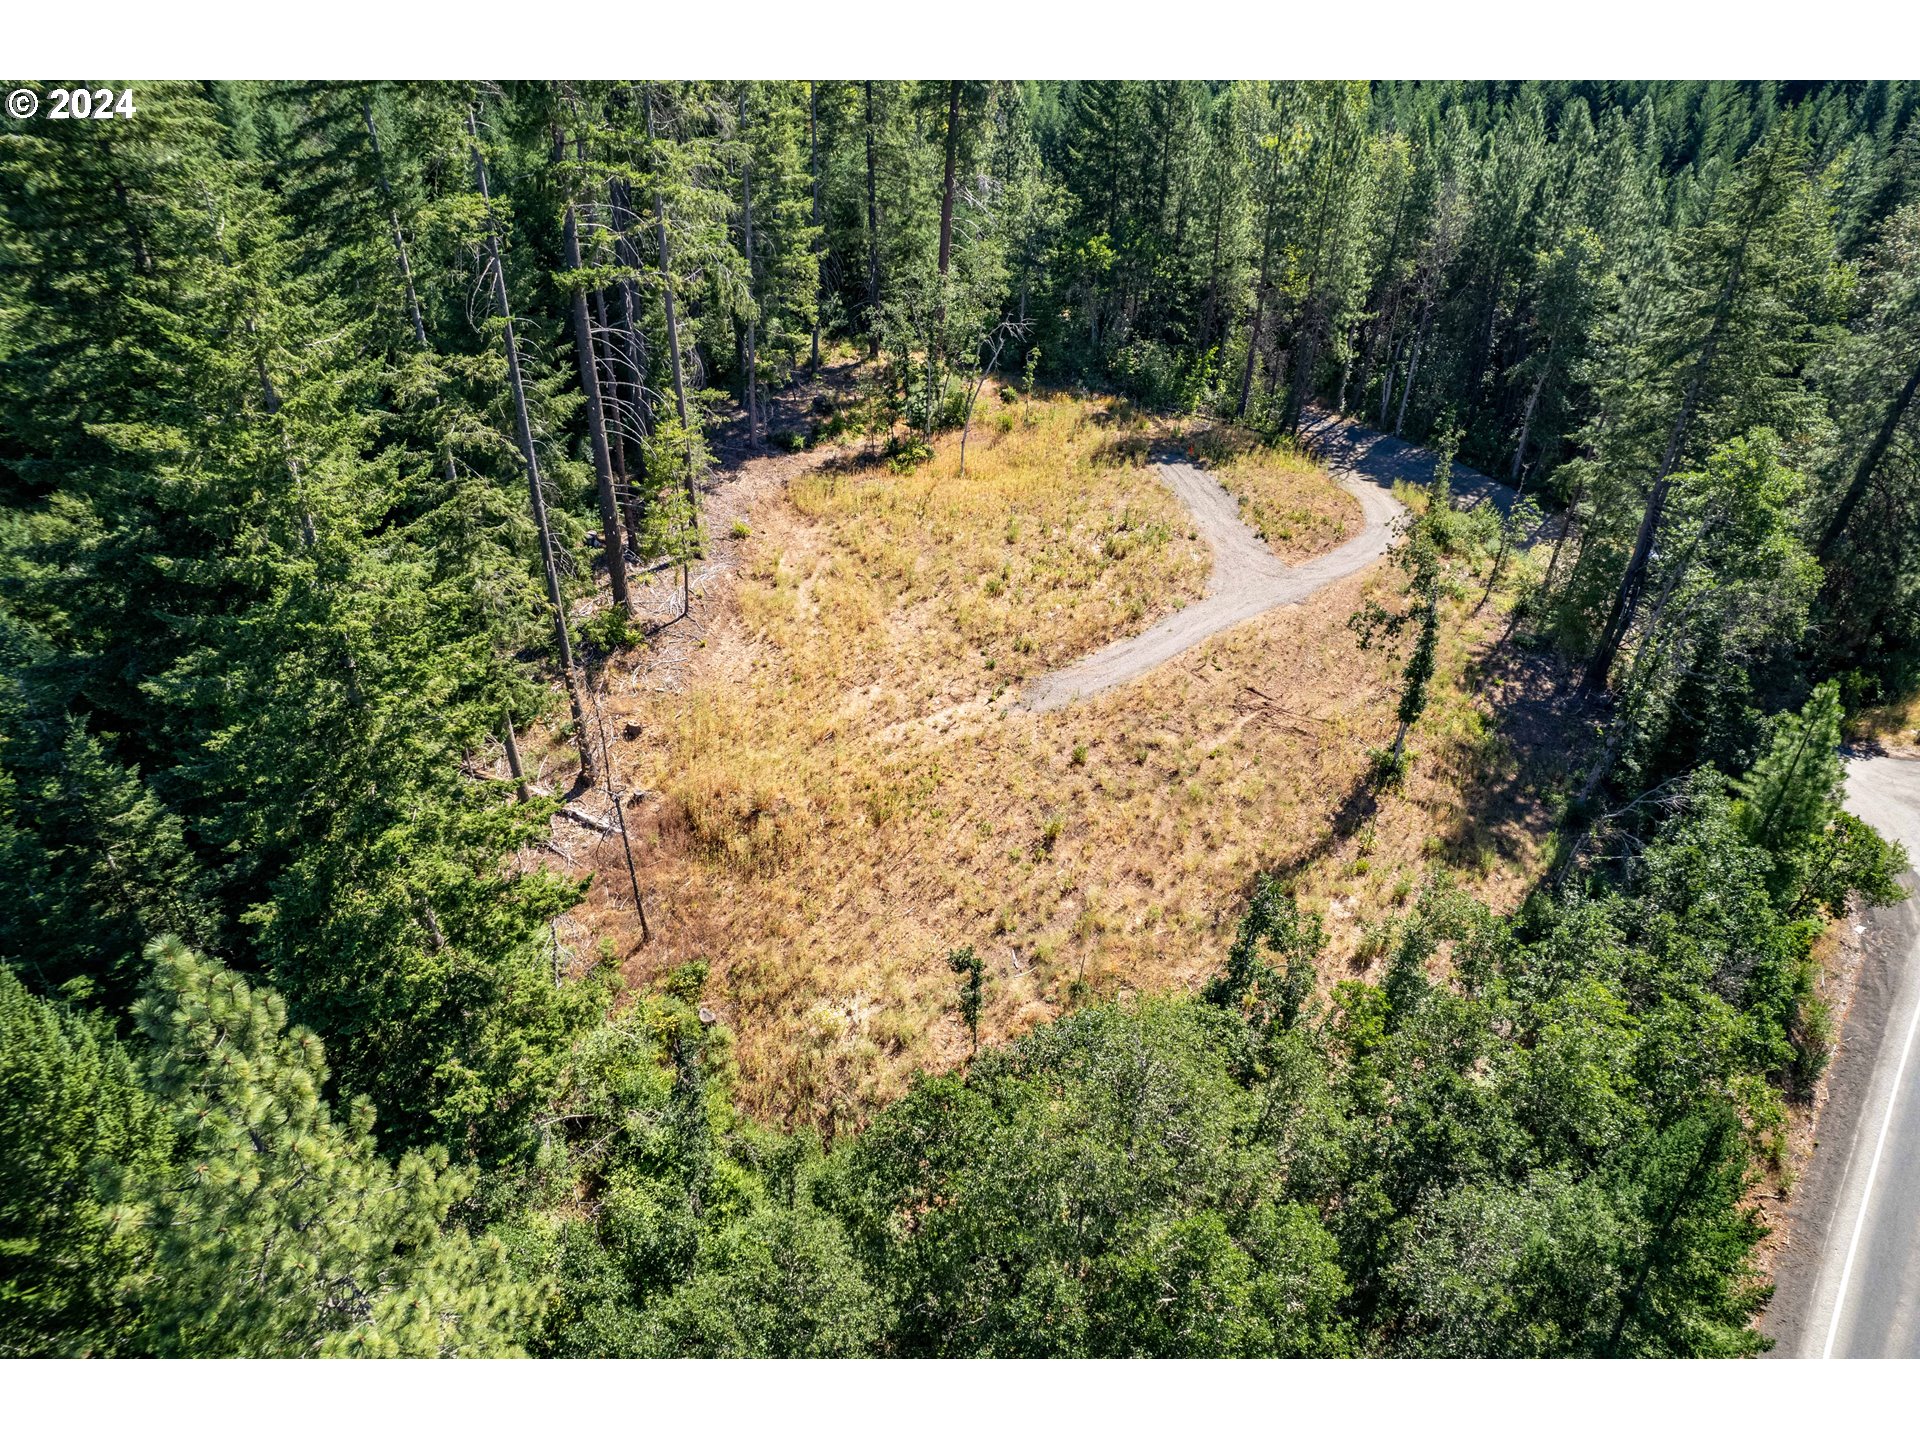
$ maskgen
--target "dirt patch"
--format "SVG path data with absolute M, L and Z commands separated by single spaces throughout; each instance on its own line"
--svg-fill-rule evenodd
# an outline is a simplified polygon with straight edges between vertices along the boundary
M 1907 758 L 1920 758 L 1920 693 L 1905 699 L 1862 710 L 1849 721 L 1847 728 L 1849 741 L 1874 745 L 1884 752 Z

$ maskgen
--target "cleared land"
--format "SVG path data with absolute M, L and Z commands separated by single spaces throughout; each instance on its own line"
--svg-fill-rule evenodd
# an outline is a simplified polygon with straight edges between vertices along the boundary
M 1001 404 L 977 419 L 963 479 L 949 439 L 926 466 L 906 476 L 846 453 L 796 475 L 797 458 L 749 462 L 737 484 L 755 498 L 709 564 L 699 620 L 614 668 L 606 700 L 657 936 L 641 949 L 615 842 L 559 822 L 555 837 L 574 869 L 599 875 L 572 943 L 603 941 L 639 984 L 697 957 L 713 965 L 707 1000 L 736 1033 L 742 1099 L 763 1113 L 843 1127 L 903 1088 L 916 1069 L 954 1064 L 966 1053 L 946 953 L 973 943 L 989 961 L 983 1042 L 1025 1029 L 1081 997 L 1194 985 L 1220 964 L 1249 881 L 1262 869 L 1293 869 L 1304 901 L 1327 914 L 1333 945 L 1328 981 L 1376 965 L 1374 918 L 1409 902 L 1425 871 L 1447 866 L 1488 899 L 1510 898 L 1537 867 L 1542 795 L 1553 769 L 1493 726 L 1491 704 L 1466 690 L 1469 669 L 1505 616 L 1465 595 L 1449 606 L 1436 698 L 1414 739 L 1419 758 L 1408 784 L 1371 811 L 1362 803 L 1368 749 L 1391 734 L 1399 655 L 1358 648 L 1346 620 L 1368 598 L 1399 604 L 1399 573 L 1378 565 L 1217 635 L 1143 677 L 1049 715 L 1015 709 L 1021 686 L 1200 597 L 1212 566 L 1189 516 L 1144 464 L 1151 450 L 1187 439 L 1108 401 Z M 1320 469 L 1293 458 L 1257 479 L 1273 505 L 1351 518 L 1320 528 L 1327 547 L 1358 527 L 1358 506 Z
M 1386 551 L 1392 522 L 1403 511 L 1384 488 L 1364 482 L 1350 483 L 1349 496 L 1365 514 L 1359 532 L 1336 548 L 1294 567 L 1281 563 L 1241 517 L 1231 495 L 1210 473 L 1187 462 L 1156 463 L 1154 470 L 1180 500 L 1212 552 L 1213 562 L 1204 600 L 1182 608 L 1150 629 L 1105 647 L 1029 686 L 1021 703 L 1035 712 L 1051 711 L 1144 675 L 1218 634 L 1268 609 L 1306 599 L 1330 582 L 1364 568 Z M 1318 489 L 1317 474 L 1297 487 Z
M 1239 501 L 1240 517 L 1281 560 L 1292 565 L 1324 553 L 1349 540 L 1361 525 L 1361 512 L 1351 499 L 1319 483 L 1326 475 L 1321 464 L 1305 452 L 1290 445 L 1262 445 L 1250 434 L 1228 427 L 1212 427 L 1194 436 L 1188 454 Z

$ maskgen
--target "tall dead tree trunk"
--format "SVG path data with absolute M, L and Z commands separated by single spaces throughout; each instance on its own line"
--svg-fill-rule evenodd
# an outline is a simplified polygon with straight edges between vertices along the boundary
M 757 442 L 763 429 L 758 390 L 757 357 L 757 301 L 755 285 L 755 253 L 753 236 L 752 171 L 750 148 L 742 158 L 743 244 L 747 275 L 747 309 L 745 339 L 746 406 L 749 444 Z M 744 145 L 747 118 L 744 88 L 740 100 L 740 123 Z
M 651 943 L 651 933 L 632 849 L 631 839 L 625 817 L 626 808 L 622 801 L 609 737 L 597 690 L 590 674 L 589 688 L 603 764 L 604 787 L 621 843 L 633 898 L 641 928 L 642 944 Z
M 404 236 L 388 179 L 385 174 L 383 159 L 370 97 L 362 95 L 362 113 L 372 152 L 376 182 L 386 205 L 401 280 L 417 345 L 424 351 L 429 347 L 421 308 L 414 283 Z
M 950 271 L 952 228 L 960 118 L 961 81 L 949 81 L 949 102 L 945 138 L 944 171 L 939 231 L 938 272 L 940 280 L 944 283 Z
M 531 799 L 530 789 L 526 780 L 511 713 L 503 714 L 504 724 L 504 743 L 510 774 L 515 783 L 518 799 L 524 803 Z
M 601 394 L 586 283 L 578 233 L 577 209 L 569 202 L 563 223 L 563 258 L 572 276 L 572 308 L 576 355 L 586 406 L 590 443 L 595 471 L 598 507 L 602 526 L 602 551 L 607 563 L 613 599 L 629 617 L 634 613 L 625 562 L 625 548 Z
M 1394 431 L 1397 435 L 1403 432 L 1410 398 L 1413 392 L 1422 347 L 1430 328 L 1433 309 L 1433 298 L 1430 292 L 1426 298 L 1420 324 L 1415 334 L 1409 357 L 1407 372 L 1401 387 L 1401 394 L 1394 425 Z
M 1552 364 L 1556 346 L 1556 337 L 1550 335 L 1546 352 L 1543 356 L 1540 371 L 1523 412 L 1523 416 L 1509 477 L 1517 483 L 1520 477 L 1523 459 L 1530 436 L 1531 425 Z
M 687 448 L 685 464 L 685 490 L 688 506 L 688 523 L 694 536 L 698 536 L 699 508 L 693 434 L 687 399 L 677 317 L 664 179 L 657 169 L 654 205 L 657 230 L 664 313 L 678 418 Z M 681 565 L 683 600 L 682 616 L 690 613 L 690 572 L 688 562 L 683 558 Z M 649 145 L 656 140 L 650 92 L 643 93 Z
M 692 434 L 687 400 L 676 307 L 671 247 L 663 183 L 656 183 L 654 206 L 658 237 L 663 306 L 678 420 L 683 430 Z M 698 499 L 690 451 L 686 480 L 686 491 L 689 503 L 697 510 Z M 648 101 L 647 125 L 649 142 L 655 139 L 654 125 L 650 103 Z
M 618 377 L 620 340 L 611 324 L 606 287 L 596 287 L 591 294 L 591 316 L 594 328 L 596 357 L 614 355 L 601 388 L 602 407 L 615 480 L 616 499 L 620 498 L 620 491 L 629 489 L 625 435 L 622 414 L 621 384 Z M 629 534 L 629 545 L 637 550 L 637 537 Z
M 937 266 L 939 291 L 937 305 L 935 336 L 943 365 L 946 359 L 947 331 L 947 283 L 951 261 L 953 208 L 954 204 L 960 116 L 961 81 L 950 81 L 948 110 L 945 139 L 944 174 L 941 204 Z M 929 394 L 929 411 L 934 408 L 931 388 Z
M 1382 374 L 1382 385 L 1379 416 L 1377 426 L 1384 431 L 1387 427 L 1387 419 L 1391 406 L 1393 391 L 1394 372 L 1397 361 L 1397 344 L 1389 331 L 1386 359 Z
M 809 377 L 817 375 L 820 364 L 821 338 L 821 314 L 824 285 L 824 267 L 818 267 L 818 256 L 823 232 L 821 212 L 817 126 L 817 82 L 808 81 L 809 112 L 809 162 L 811 186 L 811 223 L 816 233 L 813 243 L 816 258 L 815 313 L 813 321 L 809 367 Z
M 582 702 L 534 440 L 495 221 L 492 215 L 485 165 L 478 146 L 476 118 L 470 109 L 467 118 L 475 188 L 488 212 L 483 248 L 493 280 L 491 287 L 496 316 L 500 319 L 518 442 L 527 479 L 531 508 L 536 525 L 562 675 L 581 764 L 580 780 L 590 785 L 596 771 Z
M 876 146 L 873 81 L 864 81 L 866 184 L 868 244 L 868 337 L 869 359 L 877 359 L 879 350 L 880 275 L 876 162 Z
M 625 272 L 617 285 L 620 319 L 621 374 L 614 379 L 613 394 L 621 429 L 632 444 L 633 470 L 622 469 L 627 481 L 623 509 L 629 535 L 635 537 L 636 548 L 645 523 L 647 484 L 647 456 L 644 442 L 651 434 L 651 411 L 645 383 L 647 343 L 640 326 L 637 274 L 642 266 L 629 229 L 635 219 L 629 182 L 622 178 L 609 183 L 609 201 L 615 237 L 615 255 Z

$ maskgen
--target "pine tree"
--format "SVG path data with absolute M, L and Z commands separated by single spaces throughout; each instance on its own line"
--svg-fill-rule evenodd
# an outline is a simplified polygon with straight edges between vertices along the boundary
M 582 999 L 553 991 L 544 927 L 576 890 L 544 872 L 513 876 L 499 866 L 538 820 L 462 777 L 460 762 L 497 724 L 504 666 L 477 597 L 496 577 L 455 560 L 489 553 L 461 539 L 452 507 L 417 507 L 414 483 L 438 473 L 374 404 L 385 374 L 355 298 L 329 294 L 259 177 L 216 145 L 218 117 L 200 92 L 161 86 L 104 152 L 62 126 L 9 155 L 38 157 L 56 179 L 24 188 L 0 230 L 8 247 L 41 256 L 15 298 L 53 316 L 43 349 L 12 349 L 4 378 L 24 523 L 7 530 L 9 675 L 3 699 L 24 722 L 5 739 L 5 842 L 31 911 L 74 937 L 11 933 L 7 959 L 34 983 L 118 1008 L 132 989 L 131 951 L 169 930 L 273 977 L 302 1018 L 327 1027 L 342 1074 L 382 1095 L 389 1132 L 485 1150 L 526 1144 L 528 1115 Z M 72 232 L 73 210 L 103 196 L 137 205 L 140 248 Z M 124 349 L 121 383 L 99 386 L 95 366 Z M 104 297 L 96 306 L 58 302 L 63 285 Z M 390 242 L 370 225 L 366 253 Z
M 1920 252 L 1920 201 L 1895 210 L 1877 232 L 1863 263 L 1855 322 L 1817 368 L 1834 427 L 1818 468 L 1824 484 L 1815 495 L 1810 517 L 1818 528 L 1815 550 L 1825 572 L 1812 638 L 1822 671 L 1856 674 L 1854 702 L 1900 693 L 1920 667 L 1920 483 Z
M 189 848 L 182 820 L 132 768 L 111 758 L 107 745 L 76 720 L 67 719 L 65 744 L 47 753 L 22 743 L 0 749 L 8 767 L 0 770 L 0 955 L 30 974 L 38 989 L 119 1009 L 130 1000 L 141 969 L 138 958 L 146 943 L 164 933 L 186 933 L 205 945 L 220 936 L 218 917 L 207 897 L 212 882 Z M 26 740 L 36 728 L 17 679 L 0 703 L 6 735 Z M 8 664 L 9 677 L 22 675 L 28 664 L 22 656 Z
M 1578 794 L 1581 805 L 1594 798 L 1625 755 L 1651 761 L 1688 729 L 1708 723 L 1755 658 L 1801 632 L 1817 582 L 1817 569 L 1800 538 L 1798 516 L 1805 481 L 1781 461 L 1779 440 L 1769 431 L 1761 430 L 1721 446 L 1702 469 L 1675 477 L 1673 501 L 1663 529 L 1651 600 L 1617 689 L 1617 699 L 1599 752 Z
M 979 1041 L 979 1025 L 983 1007 L 984 985 L 984 962 L 971 945 L 952 951 L 946 958 L 951 971 L 963 977 L 957 1003 L 959 1014 L 968 1031 L 973 1050 L 977 1053 Z
M 580 195 L 602 193 L 601 177 L 588 165 L 586 123 L 577 100 L 554 119 L 560 155 L 565 158 L 564 122 L 571 120 L 576 130 L 571 167 L 567 167 L 560 183 L 569 192 L 564 203 L 563 259 L 568 269 L 574 351 L 585 408 L 601 529 L 601 548 L 607 567 L 613 603 L 629 618 L 635 613 L 627 575 L 626 550 L 606 405 L 603 400 L 602 368 L 588 291 L 598 291 L 600 276 L 588 272 L 581 245 Z
M 547 587 L 558 662 L 569 703 L 574 738 L 581 759 L 580 776 L 591 785 L 595 769 L 573 655 L 568 620 L 538 458 L 526 382 L 522 368 L 500 244 L 489 191 L 485 161 L 480 150 L 476 117 L 469 111 L 468 121 L 474 188 L 486 208 L 484 243 L 493 307 L 501 328 L 501 342 L 507 365 L 507 383 Z
M 761 389 L 781 387 L 796 371 L 818 325 L 821 227 L 817 218 L 807 150 L 807 114 L 800 86 L 796 82 L 772 81 L 752 84 L 738 138 L 752 192 L 751 210 L 753 243 L 746 272 L 754 321 L 754 347 L 760 368 L 756 383 Z
M 322 1046 L 310 1030 L 288 1027 L 283 1002 L 169 940 L 152 947 L 153 977 L 135 1016 L 152 1050 L 151 1086 L 183 1139 L 180 1175 L 147 1186 L 142 1221 L 155 1242 L 155 1275 L 145 1288 L 143 1346 L 158 1355 L 495 1355 L 515 1353 L 514 1333 L 531 1297 L 510 1277 L 498 1242 L 472 1239 L 446 1222 L 449 1211 L 468 1193 L 471 1181 L 438 1151 L 409 1152 L 390 1163 L 375 1152 L 373 1106 L 355 1098 L 344 1123 L 335 1121 L 322 1094 L 328 1076 Z
M 1310 86 L 1313 135 L 1302 181 L 1311 216 L 1296 275 L 1287 288 L 1300 296 L 1290 343 L 1291 371 L 1279 425 L 1290 432 L 1299 430 L 1304 405 L 1317 388 L 1321 358 L 1345 344 L 1360 276 L 1356 262 L 1359 240 L 1356 223 L 1366 204 L 1369 169 L 1361 162 L 1365 151 L 1365 87 L 1357 83 L 1317 83 Z
M 1874 261 L 1874 278 L 1880 282 L 1873 299 L 1872 334 L 1894 353 L 1875 356 L 1876 368 L 1887 377 L 1892 392 L 1885 397 L 1878 419 L 1815 550 L 1823 559 L 1833 548 L 1868 488 L 1920 392 L 1920 346 L 1912 338 L 1920 328 L 1920 280 L 1916 280 L 1912 264 L 1913 253 L 1920 240 L 1920 208 L 1917 204 L 1891 218 Z

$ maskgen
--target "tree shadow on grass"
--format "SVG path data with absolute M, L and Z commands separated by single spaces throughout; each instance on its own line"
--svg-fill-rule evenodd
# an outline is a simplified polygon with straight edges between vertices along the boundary
M 1561 817 L 1569 784 L 1588 747 L 1591 714 L 1561 689 L 1561 664 L 1547 655 L 1501 645 L 1474 662 L 1468 682 L 1491 703 L 1492 723 L 1483 740 L 1459 745 L 1445 760 L 1454 770 L 1457 802 L 1439 827 L 1443 857 L 1450 866 L 1462 869 L 1484 868 L 1495 858 L 1511 865 L 1523 864 Z
M 1373 776 L 1369 771 L 1356 777 L 1315 838 L 1269 867 L 1270 872 L 1284 876 L 1296 875 L 1328 856 L 1353 837 L 1378 810 L 1378 800 Z

